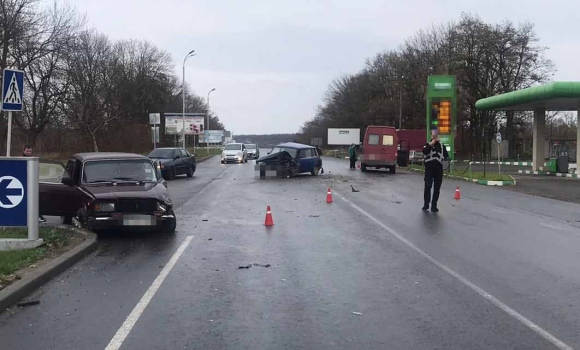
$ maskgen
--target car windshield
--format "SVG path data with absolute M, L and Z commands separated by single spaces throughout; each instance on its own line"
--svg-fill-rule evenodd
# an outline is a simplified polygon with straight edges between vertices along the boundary
M 246 147 L 248 149 L 256 149 L 256 145 L 254 144 L 247 144 Z
M 89 161 L 85 163 L 83 173 L 83 183 L 98 183 L 105 182 L 134 181 L 153 182 L 157 180 L 154 168 L 150 161 L 146 160 L 130 160 L 124 159 L 122 160 L 113 160 Z
M 168 159 L 173 159 L 175 154 L 175 150 L 173 149 L 155 149 L 147 156 L 151 158 Z
M 280 147 L 274 147 L 271 152 L 271 154 L 272 154 L 284 151 L 288 152 L 292 157 L 292 158 L 296 158 L 297 150 L 292 148 Z
M 229 144 L 225 146 L 224 150 L 241 150 L 241 144 Z

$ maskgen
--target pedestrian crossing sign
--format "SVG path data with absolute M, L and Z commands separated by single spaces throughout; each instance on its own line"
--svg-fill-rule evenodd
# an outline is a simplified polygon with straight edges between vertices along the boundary
M 22 111 L 23 101 L 23 88 L 24 72 L 19 70 L 10 69 L 6 68 L 3 72 L 2 81 L 2 102 L 1 109 L 4 111 Z

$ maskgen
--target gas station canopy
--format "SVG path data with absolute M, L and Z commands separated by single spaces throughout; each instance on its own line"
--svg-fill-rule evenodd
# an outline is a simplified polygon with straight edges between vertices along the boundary
M 523 111 L 532 111 L 538 108 L 542 108 L 548 111 L 578 111 L 580 108 L 580 82 L 555 82 L 544 85 L 537 86 L 498 95 L 478 100 L 475 105 L 476 109 L 481 110 L 500 110 Z

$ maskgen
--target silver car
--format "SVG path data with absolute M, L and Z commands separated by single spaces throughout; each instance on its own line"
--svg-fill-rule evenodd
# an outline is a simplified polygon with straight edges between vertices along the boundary
M 240 143 L 230 143 L 226 144 L 222 152 L 221 159 L 221 163 L 224 164 L 229 162 L 244 163 L 248 161 L 248 157 L 247 150 L 244 144 Z
M 258 146 L 255 144 L 245 144 L 246 148 L 247 148 L 248 158 L 251 159 L 259 159 L 260 157 L 260 152 Z

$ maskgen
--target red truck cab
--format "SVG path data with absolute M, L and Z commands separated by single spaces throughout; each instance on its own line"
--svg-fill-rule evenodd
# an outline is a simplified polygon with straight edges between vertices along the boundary
M 398 138 L 396 127 L 386 126 L 368 126 L 366 130 L 363 142 L 363 146 L 361 162 L 361 171 L 365 172 L 369 168 L 376 168 L 374 169 L 386 168 L 390 169 L 391 174 L 396 172 Z

